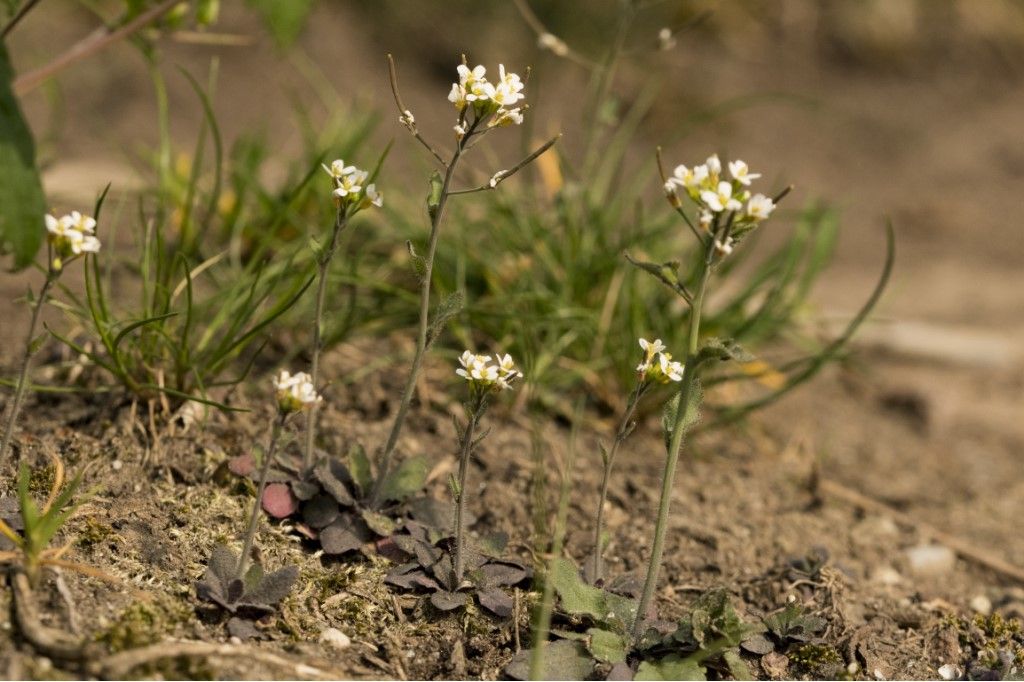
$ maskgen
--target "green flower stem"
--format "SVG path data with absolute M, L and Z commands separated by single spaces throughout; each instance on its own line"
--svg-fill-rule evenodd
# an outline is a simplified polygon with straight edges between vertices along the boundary
M 386 445 L 382 451 L 371 498 L 371 506 L 376 507 L 379 503 L 383 484 L 390 472 L 391 460 L 414 394 L 416 384 L 426 350 L 429 326 L 430 298 L 432 283 L 432 272 L 440 230 L 451 188 L 454 172 L 463 153 L 465 142 L 470 139 L 479 121 L 477 118 L 471 125 L 464 138 L 459 141 L 451 159 L 447 164 L 436 207 L 431 213 L 431 226 L 420 291 L 420 307 L 417 343 L 412 364 Z
M 599 499 L 595 517 L 595 525 L 593 565 L 592 579 L 595 584 L 602 578 L 603 570 L 603 555 L 602 538 L 604 527 L 604 507 L 607 497 L 610 479 L 616 455 L 621 445 L 629 435 L 633 416 L 641 398 L 649 386 L 646 382 L 641 380 L 631 393 L 622 419 L 619 424 L 613 444 L 605 459 Z
M 31 321 L 25 343 L 25 348 L 20 367 L 16 386 L 9 410 L 0 447 L 0 464 L 4 461 L 22 404 L 33 352 L 33 344 L 41 310 L 45 302 L 49 290 L 59 276 L 61 271 L 50 268 L 38 296 L 33 303 Z
M 714 240 L 710 239 L 706 247 L 705 256 L 699 275 L 699 283 L 691 310 L 688 349 L 683 378 L 680 389 L 680 400 L 662 477 L 662 486 L 653 544 L 644 586 L 633 627 L 633 636 L 637 639 L 641 636 L 643 623 L 657 584 L 664 548 L 671 497 L 674 485 L 676 467 L 679 458 L 684 432 L 684 425 L 689 417 L 690 399 L 696 377 L 696 361 L 699 348 L 699 333 L 702 309 L 714 258 Z
M 269 471 L 274 460 L 278 444 L 288 413 L 281 412 L 273 425 L 269 445 L 261 466 L 260 477 L 244 540 L 237 573 L 238 580 L 243 578 L 249 565 L 251 551 L 256 533 L 263 494 L 265 490 Z
M 469 465 L 473 447 L 476 428 L 486 409 L 485 401 L 481 399 L 477 403 L 470 415 L 461 442 L 457 483 L 456 509 L 454 526 L 455 538 L 455 557 L 453 571 L 453 590 L 458 589 L 462 582 L 465 570 L 465 557 L 464 553 L 465 537 L 465 501 L 467 496 L 466 484 Z
M 325 298 L 330 266 L 336 251 L 339 236 L 347 227 L 349 216 L 347 209 L 339 207 L 328 246 L 318 257 L 318 285 L 315 304 L 311 369 L 311 380 L 315 390 L 320 391 L 319 376 L 320 355 L 322 351 L 322 321 Z M 303 470 L 307 473 L 312 469 L 315 459 L 315 445 L 318 410 L 319 406 L 315 404 L 309 408 L 307 416 L 306 440 L 303 463 Z

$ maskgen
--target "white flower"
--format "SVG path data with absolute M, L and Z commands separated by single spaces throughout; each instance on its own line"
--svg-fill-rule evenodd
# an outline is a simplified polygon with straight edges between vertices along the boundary
M 353 166 L 349 166 L 350 172 L 336 178 L 336 187 L 333 192 L 334 196 L 340 199 L 345 199 L 358 194 L 363 190 L 363 185 L 368 177 L 368 173 Z
M 762 194 L 756 194 L 749 199 L 746 212 L 747 217 L 756 221 L 760 221 L 768 218 L 775 209 L 775 205 L 772 199 Z
M 526 96 L 521 93 L 525 85 L 517 74 L 511 72 L 507 73 L 503 64 L 499 64 L 499 79 L 497 85 L 490 87 L 490 98 L 501 107 L 514 104 Z
M 672 177 L 669 182 L 688 189 L 692 189 L 698 187 L 708 178 L 709 172 L 708 167 L 704 165 L 697 166 L 690 170 L 686 165 L 680 164 L 674 169 Z
M 733 190 L 731 183 L 724 181 L 720 181 L 716 191 L 706 190 L 701 191 L 700 198 L 709 209 L 715 212 L 720 212 L 725 210 L 734 211 L 741 209 L 742 205 L 739 200 L 732 196 Z
M 550 33 L 543 33 L 538 38 L 538 47 L 549 50 L 556 55 L 562 57 L 568 54 L 569 49 L 565 42 L 556 36 Z
M 645 361 L 649 363 L 655 355 L 666 350 L 666 347 L 660 339 L 656 339 L 652 342 L 642 338 L 638 340 L 641 348 L 645 354 Z
M 372 205 L 380 208 L 383 204 L 383 197 L 382 193 L 378 192 L 374 183 L 370 183 L 366 188 L 365 192 L 364 205 Z
M 90 216 L 86 216 L 77 211 L 73 211 L 62 219 L 68 223 L 68 226 L 80 232 L 85 235 L 94 235 L 96 224 L 96 220 Z
M 411 131 L 415 131 L 415 118 L 411 111 L 405 109 L 399 117 L 399 122 L 405 127 Z
M 708 157 L 705 164 L 711 175 L 716 176 L 720 175 L 722 168 L 721 163 L 717 154 L 713 154 Z
M 497 381 L 498 387 L 502 390 L 507 390 L 512 388 L 512 383 L 523 376 L 523 375 L 516 367 L 510 354 L 501 355 L 499 352 L 496 357 L 499 376 Z
M 506 170 L 500 170 L 494 174 L 489 181 L 489 187 L 495 188 L 502 179 L 507 175 L 508 171 Z
M 666 383 L 669 381 L 681 381 L 683 377 L 684 365 L 679 362 L 671 360 L 671 355 L 666 353 L 661 353 L 659 356 L 659 367 L 662 380 Z
M 329 166 L 321 164 L 326 173 L 337 181 L 343 177 L 356 171 L 357 167 L 350 165 L 345 165 L 344 160 L 338 159 L 333 161 Z
M 80 232 L 76 230 L 69 230 L 67 233 L 68 242 L 73 255 L 80 255 L 84 253 L 98 253 L 102 244 L 94 235 L 84 235 Z
M 307 373 L 301 372 L 291 375 L 288 371 L 284 370 L 272 380 L 276 393 L 276 398 L 279 410 L 284 414 L 293 413 L 312 406 L 321 402 L 323 398 L 317 394 L 311 378 Z
M 702 229 L 709 231 L 711 224 L 713 220 L 713 213 L 705 209 L 702 209 L 699 215 L 699 224 Z
M 464 125 L 458 122 L 453 129 L 454 129 L 457 140 L 462 140 L 466 134 L 467 131 Z
M 499 108 L 492 119 L 488 124 L 489 128 L 506 126 L 511 125 L 521 125 L 524 119 L 521 108 L 509 109 Z
M 734 241 L 732 238 L 728 238 L 725 242 L 715 239 L 714 246 L 719 255 L 724 256 L 731 254 L 734 248 Z
M 730 174 L 734 180 L 745 186 L 749 186 L 752 180 L 759 178 L 762 174 L 750 174 L 748 165 L 743 160 L 737 160 L 728 162 Z

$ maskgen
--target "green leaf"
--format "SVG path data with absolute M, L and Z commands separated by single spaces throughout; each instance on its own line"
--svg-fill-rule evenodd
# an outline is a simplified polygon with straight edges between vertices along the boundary
M 537 679 L 544 680 L 587 680 L 594 671 L 594 661 L 579 642 L 560 640 L 544 644 L 540 673 Z M 533 649 L 522 649 L 513 658 L 504 671 L 514 680 L 530 680 L 530 663 Z
M 732 676 L 736 680 L 750 680 L 754 679 L 752 674 L 748 666 L 742 659 L 738 651 L 734 649 L 728 649 L 723 654 L 723 658 Z
M 662 680 L 706 680 L 704 667 L 694 661 L 682 658 L 678 655 L 672 654 L 656 662 L 645 661 L 641 663 L 634 679 L 638 681 L 647 680 L 655 681 Z
M 295 41 L 304 25 L 313 4 L 313 0 L 247 0 L 247 4 L 259 14 L 279 47 L 288 47 Z
M 44 332 L 39 334 L 36 338 L 32 340 L 29 346 L 29 355 L 35 355 L 39 351 L 46 339 L 50 336 L 48 332 Z
M 13 253 L 14 267 L 17 271 L 31 264 L 43 240 L 46 204 L 36 164 L 34 139 L 12 90 L 13 70 L 5 47 L 0 43 L 0 253 Z
M 401 501 L 420 491 L 425 484 L 429 467 L 426 457 L 416 456 L 403 461 L 384 481 L 381 487 L 381 497 L 386 500 Z
M 616 631 L 625 633 L 632 623 L 637 609 L 637 601 L 608 592 L 587 584 L 582 580 L 575 566 L 566 559 L 558 559 L 553 564 L 550 579 L 561 601 L 562 610 L 573 615 L 587 615 L 596 622 L 604 624 Z
M 588 649 L 597 660 L 608 663 L 617 663 L 625 661 L 629 650 L 629 646 L 626 636 L 598 628 L 590 628 L 587 632 L 589 637 Z
M 363 519 L 372 531 L 378 535 L 384 537 L 389 537 L 394 533 L 397 527 L 397 522 L 383 514 L 378 513 L 368 509 L 364 509 L 361 513 Z
M 373 482 L 373 475 L 371 463 L 362 445 L 357 443 L 350 448 L 347 457 L 348 468 L 353 480 L 361 493 L 366 496 L 372 488 Z
M 650 274 L 678 294 L 689 300 L 689 296 L 678 276 L 678 271 L 681 265 L 680 261 L 669 261 L 661 264 L 644 261 L 634 260 L 628 253 L 624 256 L 634 266 Z

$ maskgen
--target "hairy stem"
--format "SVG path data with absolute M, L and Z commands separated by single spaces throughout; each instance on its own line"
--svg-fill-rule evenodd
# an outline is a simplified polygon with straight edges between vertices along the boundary
M 410 406 L 426 349 L 428 337 L 432 272 L 441 225 L 448 199 L 450 195 L 451 183 L 455 169 L 462 155 L 465 141 L 471 137 L 477 122 L 474 122 L 464 139 L 460 141 L 447 165 L 436 208 L 431 212 L 431 226 L 420 291 L 420 304 L 417 343 L 412 364 L 392 427 L 378 463 L 377 474 L 371 498 L 371 506 L 376 507 L 380 501 L 379 497 L 385 480 L 390 471 L 391 461 L 395 448 Z
M 595 584 L 602 579 L 603 567 L 603 554 L 602 539 L 604 527 L 604 507 L 607 497 L 610 479 L 616 455 L 621 445 L 628 437 L 633 416 L 641 398 L 647 387 L 642 381 L 634 389 L 630 395 L 625 412 L 619 424 L 613 444 L 605 459 L 599 498 L 595 519 L 594 552 L 592 563 L 593 568 L 592 579 Z
M 38 296 L 33 303 L 31 319 L 20 367 L 14 395 L 11 402 L 0 446 L 0 464 L 4 461 L 22 404 L 33 352 L 33 344 L 41 310 L 45 302 L 49 289 L 59 276 L 59 272 L 51 269 L 47 274 L 46 279 L 41 288 Z
M 260 476 L 251 514 L 245 535 L 236 578 L 242 579 L 248 569 L 251 551 L 255 537 L 263 495 L 266 485 L 269 471 L 274 460 L 278 443 L 288 414 L 282 412 L 274 422 L 269 445 L 261 466 Z
M 454 526 L 455 538 L 455 558 L 453 572 L 454 579 L 452 589 L 456 590 L 462 583 L 465 565 L 464 547 L 465 543 L 465 517 L 466 481 L 476 428 L 483 413 L 484 409 L 483 405 L 478 404 L 470 415 L 462 440 L 459 457 L 459 463 L 455 520 Z
M 710 240 L 699 276 L 699 283 L 691 310 L 688 349 L 683 378 L 680 389 L 680 399 L 662 477 L 662 487 L 652 549 L 643 590 L 632 631 L 635 639 L 642 635 L 643 623 L 657 584 L 662 559 L 672 492 L 674 486 L 676 466 L 679 458 L 684 432 L 684 425 L 689 418 L 690 400 L 696 377 L 700 321 L 714 254 L 713 240 Z
M 315 390 L 320 391 L 319 374 L 319 364 L 322 347 L 322 322 L 326 291 L 330 266 L 336 251 L 339 236 L 348 225 L 348 211 L 339 207 L 328 246 L 318 258 L 318 284 L 315 303 L 312 356 L 311 361 L 311 380 Z M 319 405 L 313 403 L 307 414 L 306 440 L 303 463 L 303 470 L 306 474 L 312 469 L 315 459 L 315 447 L 317 420 Z

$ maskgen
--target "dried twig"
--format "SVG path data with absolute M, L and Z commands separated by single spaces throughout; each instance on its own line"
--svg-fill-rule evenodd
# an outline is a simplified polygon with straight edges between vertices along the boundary
M 33 593 L 27 576 L 19 570 L 11 571 L 10 580 L 13 596 L 15 620 L 21 635 L 39 652 L 51 658 L 68 661 L 80 661 L 88 657 L 92 648 L 87 646 L 85 642 L 62 631 L 43 625 L 36 607 Z
M 953 550 L 962 558 L 1008 578 L 1024 584 L 1024 569 L 1014 565 L 986 550 L 975 546 L 956 536 L 940 530 L 925 522 L 916 519 L 907 514 L 894 509 L 889 505 L 834 481 L 819 479 L 816 483 L 817 491 L 870 511 L 890 516 L 897 523 L 914 528 L 925 535 Z

